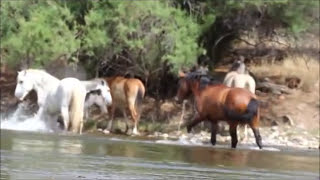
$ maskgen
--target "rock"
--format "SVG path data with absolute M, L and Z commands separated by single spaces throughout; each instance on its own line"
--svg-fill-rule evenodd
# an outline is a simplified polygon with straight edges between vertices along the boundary
M 280 95 L 278 98 L 280 99 L 278 100 L 284 100 L 285 98 L 285 96 L 284 95 Z
M 291 76 L 293 77 L 287 77 L 285 80 L 285 82 L 288 87 L 292 89 L 301 87 L 302 82 L 301 79 L 295 76 Z
M 168 138 L 168 134 L 166 133 L 165 133 L 161 135 L 161 137 L 166 138 Z
M 275 132 L 276 130 L 277 132 L 278 128 L 277 126 L 273 126 L 272 128 L 271 126 L 271 131 Z
M 290 126 L 294 126 L 294 124 L 293 119 L 288 115 L 286 115 L 282 117 L 284 123 L 288 123 Z

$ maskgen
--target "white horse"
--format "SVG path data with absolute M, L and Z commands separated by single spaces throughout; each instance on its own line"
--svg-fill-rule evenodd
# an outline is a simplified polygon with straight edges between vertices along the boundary
M 61 114 L 63 119 L 64 127 L 66 130 L 70 130 L 74 132 L 82 133 L 83 123 L 83 114 L 85 98 L 87 91 L 91 89 L 104 87 L 107 85 L 102 85 L 100 81 L 92 81 L 89 83 L 85 82 L 83 83 L 75 78 L 65 78 L 60 81 L 60 80 L 49 74 L 43 70 L 30 69 L 19 72 L 18 71 L 17 84 L 15 91 L 15 96 L 22 101 L 31 90 L 35 90 L 37 92 L 39 109 L 37 115 L 41 120 L 45 120 L 46 124 L 50 127 L 56 130 L 57 126 L 57 120 L 59 115 Z
M 108 114 L 107 106 L 111 105 L 112 103 L 112 101 L 105 101 L 102 94 L 100 89 L 98 90 L 96 90 L 90 91 L 86 94 L 84 111 L 84 115 L 85 119 L 88 119 L 89 115 L 89 108 L 94 104 L 98 106 L 101 112 L 101 115 L 95 119 L 99 119 Z
M 250 77 L 248 70 L 246 68 L 244 63 L 240 61 L 235 61 L 237 62 L 233 63 L 232 67 L 225 77 L 223 83 L 224 84 L 229 87 L 235 87 L 248 89 L 251 93 L 255 94 L 255 92 L 256 84 L 254 79 L 251 75 Z
M 99 98 L 102 98 L 102 102 L 100 103 L 104 103 L 106 105 L 111 105 L 112 103 L 112 99 L 109 86 L 107 82 L 103 79 L 101 78 L 97 78 L 95 79 L 94 79 L 86 81 L 81 81 L 81 83 L 85 86 L 87 93 L 94 91 L 95 91 L 99 92 Z
M 112 103 L 112 99 L 110 89 L 107 82 L 103 79 L 101 78 L 97 78 L 92 80 L 86 81 L 81 81 L 82 83 L 86 88 L 87 89 L 87 93 L 85 98 L 84 111 L 84 115 L 85 119 L 88 119 L 89 115 L 89 108 L 94 104 L 98 105 L 100 109 L 102 114 L 99 118 L 107 114 L 108 113 L 107 108 L 108 105 L 109 107 Z
M 256 83 L 253 77 L 249 75 L 249 72 L 246 67 L 243 61 L 237 61 L 233 63 L 231 68 L 230 70 L 225 77 L 223 83 L 224 84 L 229 87 L 233 87 L 244 88 L 248 90 L 252 93 L 255 94 Z M 244 125 L 244 136 L 242 139 L 243 141 L 247 140 L 247 136 L 248 132 L 247 129 L 247 125 Z

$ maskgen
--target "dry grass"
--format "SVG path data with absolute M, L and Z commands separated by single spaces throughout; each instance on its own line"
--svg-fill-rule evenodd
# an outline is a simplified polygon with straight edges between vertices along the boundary
M 250 67 L 250 70 L 259 77 L 280 77 L 282 82 L 287 77 L 295 76 L 301 79 L 302 81 L 301 87 L 303 91 L 308 91 L 312 90 L 315 85 L 319 83 L 319 61 L 318 59 L 314 59 L 306 56 L 290 56 L 280 62 L 274 63 L 267 62 L 269 63 L 265 62 L 259 65 L 254 65 Z

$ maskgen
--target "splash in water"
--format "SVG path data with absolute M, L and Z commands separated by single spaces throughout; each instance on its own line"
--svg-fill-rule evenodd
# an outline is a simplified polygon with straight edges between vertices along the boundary
M 19 103 L 18 107 L 14 113 L 5 118 L 1 116 L 1 129 L 5 129 L 23 131 L 27 131 L 46 132 L 52 132 L 52 129 L 48 128 L 43 120 L 39 119 L 37 115 L 28 113 L 28 105 L 23 103 Z

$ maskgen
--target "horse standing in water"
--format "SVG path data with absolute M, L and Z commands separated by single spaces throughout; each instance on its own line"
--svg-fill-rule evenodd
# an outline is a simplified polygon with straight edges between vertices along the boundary
M 193 94 L 196 102 L 197 113 L 194 120 L 187 125 L 187 131 L 190 132 L 192 127 L 205 120 L 210 120 L 212 125 L 211 134 L 211 142 L 214 146 L 216 143 L 217 123 L 221 120 L 227 121 L 229 125 L 229 130 L 232 140 L 231 147 L 236 148 L 238 142 L 237 133 L 237 128 L 238 124 L 249 124 L 253 131 L 258 146 L 261 150 L 262 146 L 261 137 L 259 131 L 259 122 L 260 116 L 259 112 L 260 110 L 258 102 L 255 95 L 244 89 L 240 88 L 231 88 L 221 84 L 211 84 L 210 80 L 207 76 L 195 72 L 186 74 L 179 72 L 180 79 L 179 82 L 179 86 L 176 99 L 180 103 L 190 95 Z
M 15 91 L 15 96 L 21 100 L 23 100 L 28 93 L 32 90 L 37 91 L 39 109 L 37 113 L 38 117 L 42 120 L 45 120 L 46 124 L 52 128 L 56 128 L 56 125 L 58 117 L 61 113 L 63 118 L 64 124 L 65 129 L 70 130 L 74 132 L 82 133 L 83 121 L 83 109 L 86 92 L 85 88 L 78 79 L 72 78 L 67 78 L 60 80 L 42 70 L 30 69 L 19 72 L 18 71 L 17 84 Z M 69 118 L 70 120 L 70 127 L 69 124 Z
M 91 82 L 96 85 L 91 85 L 87 87 L 82 84 L 79 79 L 73 78 L 65 78 L 60 80 L 44 71 L 44 70 L 29 69 L 18 72 L 17 81 L 17 85 L 15 91 L 15 95 L 18 99 L 22 101 L 31 90 L 35 90 L 37 93 L 39 109 L 36 115 L 42 120 L 44 120 L 47 125 L 57 131 L 57 121 L 60 114 L 61 114 L 63 119 L 63 123 L 65 130 L 70 130 L 74 132 L 82 133 L 83 121 L 83 115 L 84 105 L 86 93 L 89 90 L 85 88 L 101 88 L 105 86 L 98 86 L 101 81 L 97 81 Z
M 232 66 L 229 71 L 226 75 L 223 82 L 226 86 L 231 87 L 244 88 L 250 91 L 251 93 L 255 94 L 255 90 L 256 84 L 254 78 L 251 76 L 250 76 L 249 72 L 246 67 L 243 61 L 239 60 L 232 64 Z M 244 136 L 242 140 L 247 140 L 247 134 L 248 134 L 246 125 L 244 125 Z
M 139 134 L 137 127 L 139 119 L 140 119 L 140 106 L 145 94 L 145 88 L 143 84 L 139 79 L 133 78 L 127 78 L 119 76 L 115 76 L 113 77 L 106 77 L 105 79 L 109 85 L 109 86 L 111 90 L 111 94 L 113 101 L 111 106 L 110 115 L 111 117 L 108 126 L 108 130 L 111 131 L 114 117 L 115 109 L 117 108 L 121 109 L 122 113 L 125 118 L 128 119 L 127 117 L 126 110 L 129 109 L 131 117 L 133 121 L 134 125 L 132 133 L 136 135 Z M 129 128 L 127 122 L 126 123 L 126 134 Z

